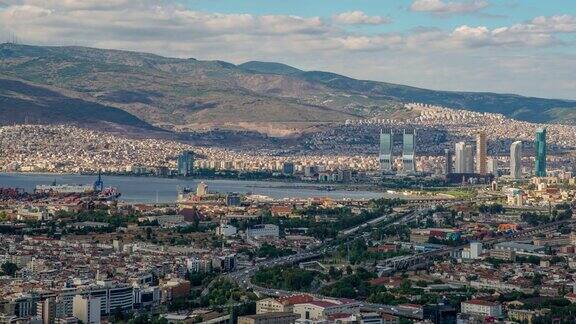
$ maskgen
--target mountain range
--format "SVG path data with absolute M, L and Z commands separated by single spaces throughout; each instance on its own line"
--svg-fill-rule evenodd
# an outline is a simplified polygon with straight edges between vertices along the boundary
M 382 82 L 359 80 L 328 72 L 304 71 L 284 64 L 268 62 L 250 62 L 238 65 L 220 61 L 205 61 L 165 57 L 144 53 L 81 47 L 47 47 L 0 43 L 0 124 L 29 123 L 70 123 L 88 127 L 115 127 L 148 130 L 186 131 L 208 129 L 239 129 L 279 135 L 285 135 L 314 129 L 318 126 L 342 122 L 346 120 L 371 117 L 398 118 L 410 116 L 414 113 L 404 109 L 403 102 L 418 102 L 474 111 L 501 113 L 511 118 L 535 122 L 576 124 L 576 101 L 526 97 L 517 95 L 472 92 L 436 91 Z

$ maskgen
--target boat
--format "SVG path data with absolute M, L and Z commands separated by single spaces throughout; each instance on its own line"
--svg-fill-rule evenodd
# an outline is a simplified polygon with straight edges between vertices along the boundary
M 177 202 L 183 202 L 188 201 L 193 194 L 195 194 L 196 190 L 194 188 L 188 187 L 178 187 L 177 190 L 178 195 L 177 198 Z
M 107 187 L 102 190 L 102 191 L 98 193 L 97 198 L 98 200 L 113 201 L 118 199 L 121 195 L 120 191 L 115 187 Z
M 105 201 L 115 200 L 122 195 L 116 187 L 104 187 L 104 186 L 100 172 L 96 181 L 92 185 L 88 184 L 83 185 L 79 184 L 57 184 L 55 180 L 51 185 L 36 185 L 34 192 L 37 193 L 62 194 L 78 194 L 91 196 L 98 200 L 107 200 Z

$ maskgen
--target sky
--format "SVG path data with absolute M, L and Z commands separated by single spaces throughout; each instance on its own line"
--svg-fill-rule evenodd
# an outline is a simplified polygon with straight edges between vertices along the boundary
M 439 90 L 486 91 L 552 98 L 576 99 L 576 0 L 0 0 L 0 42 L 16 37 L 20 43 L 43 45 L 74 45 L 149 52 L 165 56 L 229 61 L 237 64 L 253 60 L 281 62 L 306 70 L 319 70 L 335 72 L 357 78 L 396 83 Z

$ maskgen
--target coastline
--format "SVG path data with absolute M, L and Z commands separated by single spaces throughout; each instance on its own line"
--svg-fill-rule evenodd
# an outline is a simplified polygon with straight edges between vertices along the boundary
M 102 177 L 144 178 L 184 181 L 227 181 L 250 182 L 268 182 L 286 184 L 285 186 L 266 186 L 262 185 L 254 186 L 246 186 L 255 188 L 296 189 L 312 189 L 322 191 L 331 191 L 335 190 L 340 191 L 365 191 L 385 193 L 388 189 L 375 186 L 371 184 L 346 183 L 334 182 L 307 182 L 296 179 L 280 179 L 276 178 L 254 179 L 250 179 L 226 177 L 188 177 L 172 176 L 144 175 L 118 173 L 101 173 Z M 0 171 L 0 175 L 43 176 L 98 176 L 98 173 L 81 173 L 37 172 L 10 172 Z
M 305 198 L 324 197 L 336 199 L 374 199 L 388 196 L 392 198 L 396 195 L 354 187 L 337 187 L 327 184 L 258 180 L 219 179 L 161 177 L 149 176 L 103 175 L 104 185 L 117 187 L 122 194 L 120 200 L 128 202 L 175 202 L 177 197 L 177 187 L 194 187 L 201 181 L 206 182 L 213 191 L 225 194 L 227 193 L 254 194 L 268 196 L 275 199 Z M 32 191 L 37 184 L 48 184 L 52 182 L 72 184 L 88 184 L 96 180 L 96 175 L 67 173 L 31 172 L 0 172 L 0 187 L 10 187 L 21 188 L 27 191 Z M 326 187 L 334 187 L 334 189 L 326 189 Z

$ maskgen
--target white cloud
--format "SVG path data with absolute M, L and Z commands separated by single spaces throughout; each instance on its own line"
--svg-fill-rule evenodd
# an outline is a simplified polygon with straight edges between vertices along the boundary
M 446 14 L 467 13 L 476 12 L 485 8 L 490 4 L 485 0 L 452 1 L 436 0 L 414 0 L 409 8 L 413 11 L 424 12 L 428 12 L 436 14 Z
M 114 44 L 115 48 L 143 49 L 167 55 L 190 56 L 217 55 L 230 49 L 253 52 L 257 50 L 268 53 L 312 53 L 316 49 L 338 51 L 368 51 L 394 49 L 413 51 L 507 46 L 526 47 L 544 46 L 560 42 L 555 34 L 576 32 L 576 17 L 567 15 L 538 17 L 523 23 L 492 29 L 482 26 L 461 26 L 450 32 L 434 29 L 412 31 L 401 34 L 384 33 L 374 35 L 349 32 L 319 17 L 302 17 L 287 15 L 224 14 L 196 11 L 180 5 L 172 0 L 5 0 L 9 5 L 0 11 L 0 36 L 14 34 L 25 42 L 51 44 L 73 44 L 91 46 L 98 44 Z M 445 2 L 438 0 L 419 0 L 412 3 L 419 10 L 452 12 L 469 10 L 486 6 L 485 1 Z M 333 17 L 331 22 L 339 24 L 374 24 L 387 22 L 387 18 L 367 15 L 362 11 L 343 12 Z M 170 52 L 170 48 L 178 50 Z
M 0 3 L 7 6 L 16 5 L 29 5 L 43 7 L 48 7 L 53 9 L 66 10 L 105 10 L 121 8 L 128 6 L 133 7 L 144 5 L 153 4 L 154 0 L 1 0 Z
M 452 41 L 464 46 L 517 46 L 536 47 L 545 46 L 562 42 L 555 35 L 565 33 L 576 33 L 576 17 L 567 15 L 560 15 L 562 16 L 537 17 L 526 23 L 516 24 L 509 27 L 502 27 L 491 29 L 484 26 L 472 27 L 465 25 L 456 28 L 450 35 Z
M 354 25 L 377 25 L 390 23 L 391 21 L 389 18 L 380 16 L 369 16 L 362 11 L 351 11 L 347 12 L 344 12 L 337 15 L 333 16 L 333 21 L 339 24 Z
M 522 85 L 514 91 L 514 84 L 503 83 L 507 76 L 516 73 L 511 62 L 521 62 L 516 56 L 506 61 L 507 55 L 527 55 L 533 47 L 554 46 L 566 38 L 558 34 L 576 33 L 576 17 L 568 15 L 537 17 L 528 21 L 497 28 L 463 25 L 448 31 L 436 28 L 423 28 L 397 33 L 366 34 L 360 29 L 351 32 L 342 25 L 384 22 L 363 13 L 345 13 L 329 18 L 282 15 L 258 15 L 242 13 L 227 14 L 197 11 L 177 4 L 174 0 L 2 0 L 8 5 L 0 9 L 0 41 L 13 34 L 27 44 L 78 45 L 149 52 L 161 55 L 205 59 L 218 59 L 239 63 L 250 60 L 261 60 L 287 62 L 303 68 L 321 69 L 350 74 L 357 77 L 385 80 L 429 87 L 443 87 L 450 89 L 465 86 L 469 89 L 493 90 L 493 86 L 506 91 L 542 94 L 545 90 L 554 93 L 554 89 L 561 89 L 566 93 L 576 93 L 576 89 L 566 89 L 576 72 L 574 66 L 559 63 L 574 63 L 576 58 L 561 59 L 557 62 L 551 59 L 542 67 L 538 66 L 538 73 L 553 79 L 553 73 L 562 75 L 555 87 L 553 81 L 539 89 L 537 76 L 533 76 L 534 84 L 528 83 L 530 73 L 522 73 L 525 78 L 517 82 Z M 457 74 L 473 75 L 474 80 L 459 86 Z M 453 6 L 443 12 L 463 11 L 462 7 L 454 7 L 454 2 L 441 1 L 444 6 Z M 534 57 L 521 61 L 525 64 L 537 64 Z M 489 66 L 491 57 L 505 57 Z M 475 58 L 481 61 L 486 73 L 479 68 Z
M 569 15 L 557 15 L 548 17 L 544 16 L 540 16 L 533 19 L 529 23 L 518 24 L 514 25 L 509 29 L 516 32 L 537 33 L 571 33 L 576 32 L 576 17 Z
M 355 51 L 369 51 L 389 49 L 402 47 L 404 43 L 404 39 L 401 35 L 386 34 L 381 35 L 371 36 L 351 36 L 341 37 L 336 40 L 341 43 L 345 49 Z

